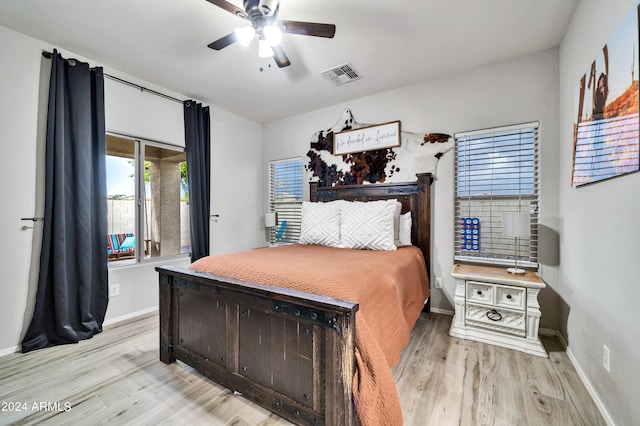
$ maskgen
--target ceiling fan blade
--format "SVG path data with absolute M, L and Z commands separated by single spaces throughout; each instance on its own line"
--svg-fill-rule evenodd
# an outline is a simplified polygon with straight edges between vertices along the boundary
M 279 68 L 283 68 L 289 66 L 290 62 L 287 56 L 281 46 L 273 46 L 272 49 L 274 53 L 274 57 L 273 55 L 274 60 Z
M 279 20 L 283 27 L 283 31 L 287 33 L 328 38 L 334 38 L 336 27 L 332 24 L 305 22 L 285 20 Z
M 232 44 L 237 41 L 237 37 L 234 31 L 231 33 L 209 44 L 208 47 L 215 50 L 220 50 Z
M 222 0 L 206 0 L 214 5 L 219 7 L 233 14 L 242 18 L 246 19 L 247 16 L 245 10 L 238 7 L 226 1 Z

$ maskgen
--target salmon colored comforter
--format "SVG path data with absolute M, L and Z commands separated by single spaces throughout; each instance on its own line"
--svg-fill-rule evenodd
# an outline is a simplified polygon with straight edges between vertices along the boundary
M 411 331 L 429 294 L 428 280 L 421 251 L 413 246 L 400 248 L 396 251 L 378 251 L 345 249 L 312 245 L 301 245 L 295 244 L 202 258 L 192 264 L 191 269 L 248 281 L 294 289 L 359 303 L 360 308 L 356 315 L 356 368 L 352 388 L 356 412 L 361 426 L 378 425 L 402 425 L 402 415 L 396 388 L 390 369 L 399 361 L 402 348 L 409 342 Z

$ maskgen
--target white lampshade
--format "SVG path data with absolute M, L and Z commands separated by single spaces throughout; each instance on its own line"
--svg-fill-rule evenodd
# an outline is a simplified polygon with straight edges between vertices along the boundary
M 273 212 L 268 212 L 270 213 L 266 213 L 264 217 L 265 223 L 265 227 L 275 227 L 276 225 L 276 214 Z
M 504 237 L 519 238 L 530 238 L 530 215 L 527 213 L 502 213 L 502 234 Z
M 508 268 L 507 271 L 514 274 L 524 274 L 525 270 L 518 267 L 519 248 L 518 241 L 519 238 L 530 238 L 530 215 L 527 213 L 502 213 L 502 233 L 503 237 L 512 238 L 516 238 L 516 251 L 514 259 L 515 264 L 515 268 Z
M 276 46 L 280 44 L 282 37 L 282 32 L 278 27 L 270 25 L 266 25 L 263 30 L 264 35 L 270 46 Z
M 251 26 L 247 26 L 243 27 L 240 27 L 235 30 L 235 33 L 239 43 L 245 47 L 249 45 L 255 35 L 255 29 Z

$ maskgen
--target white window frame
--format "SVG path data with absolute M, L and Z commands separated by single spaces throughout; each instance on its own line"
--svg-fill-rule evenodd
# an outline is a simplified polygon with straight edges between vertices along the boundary
M 163 149 L 179 152 L 186 152 L 185 147 L 164 142 L 160 142 L 148 139 L 130 136 L 113 132 L 107 132 L 107 135 L 111 135 L 118 138 L 128 140 L 132 142 L 134 146 L 134 155 L 135 165 L 134 169 L 135 191 L 135 207 L 136 205 L 134 235 L 144 235 L 143 225 L 145 222 L 145 204 L 143 200 L 146 194 L 144 177 L 145 167 L 144 154 L 146 146 L 151 146 Z M 171 259 L 191 256 L 191 252 L 151 257 L 145 257 L 145 246 L 144 238 L 136 238 L 135 259 L 116 260 L 109 262 L 109 267 L 115 267 L 148 262 L 154 262 L 160 259 Z
M 271 213 L 276 213 L 276 226 L 270 229 L 269 236 L 269 244 L 274 245 L 294 243 L 298 241 L 300 233 L 301 217 L 301 208 L 304 197 L 304 180 L 303 157 L 294 157 L 285 159 L 269 161 L 269 202 L 268 211 Z M 275 169 L 276 165 L 282 165 L 289 163 L 291 167 L 289 172 L 293 173 L 292 178 L 296 179 L 295 186 L 292 191 L 296 196 L 295 200 L 282 201 L 277 199 L 278 192 L 275 173 Z M 278 239 L 278 231 L 284 220 L 287 220 L 287 226 L 282 235 Z
M 521 124 L 459 133 L 455 133 L 454 180 L 454 257 L 455 261 L 500 265 L 513 265 L 518 252 L 518 266 L 538 268 L 538 228 L 540 197 L 539 188 L 539 121 Z M 501 213 L 530 213 L 531 225 L 531 235 L 529 239 L 518 239 L 501 237 Z M 463 250 L 461 218 L 476 218 L 480 218 L 480 250 Z

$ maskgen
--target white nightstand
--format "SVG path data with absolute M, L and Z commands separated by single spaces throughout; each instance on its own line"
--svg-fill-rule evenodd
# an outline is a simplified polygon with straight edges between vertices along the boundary
M 540 289 L 547 287 L 536 273 L 529 271 L 520 275 L 508 273 L 506 268 L 466 265 L 454 265 L 451 275 L 456 279 L 455 301 L 455 313 L 449 333 L 453 337 L 468 339 L 504 347 L 543 357 L 549 356 L 538 338 L 540 312 L 537 297 Z

